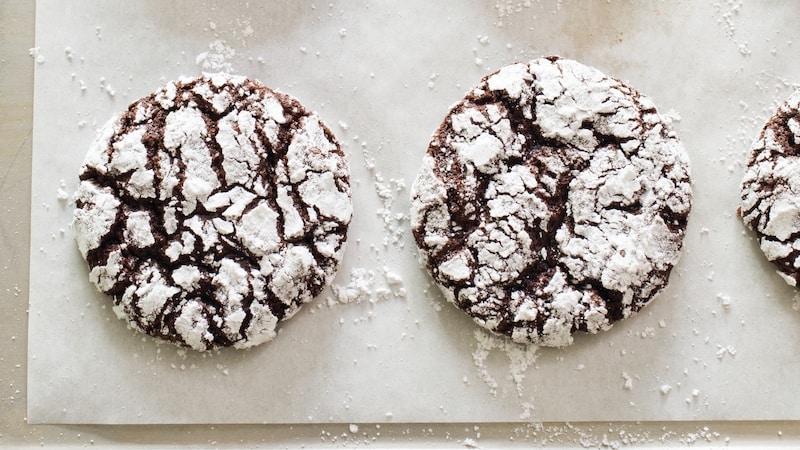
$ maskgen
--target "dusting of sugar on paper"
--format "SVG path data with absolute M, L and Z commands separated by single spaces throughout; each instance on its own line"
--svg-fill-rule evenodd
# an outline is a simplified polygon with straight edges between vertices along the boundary
M 200 53 L 195 59 L 195 63 L 205 72 L 218 72 L 235 73 L 232 61 L 236 55 L 236 50 L 228 45 L 224 40 L 218 39 L 209 43 L 208 50 Z
M 489 388 L 489 393 L 493 396 L 497 396 L 499 384 L 489 371 L 487 360 L 491 352 L 498 351 L 505 355 L 508 359 L 507 376 L 514 384 L 516 395 L 520 402 L 521 412 L 520 419 L 527 420 L 532 419 L 532 414 L 534 410 L 533 398 L 525 393 L 524 381 L 526 378 L 528 369 L 534 365 L 538 357 L 538 346 L 518 344 L 505 338 L 493 335 L 481 329 L 476 329 L 473 334 L 476 342 L 476 347 L 472 354 L 473 360 L 479 376 Z

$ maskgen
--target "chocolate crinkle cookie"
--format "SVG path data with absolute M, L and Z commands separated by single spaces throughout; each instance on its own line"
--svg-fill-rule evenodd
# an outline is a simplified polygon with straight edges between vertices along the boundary
M 800 89 L 784 102 L 767 122 L 752 145 L 741 186 L 741 203 L 739 211 L 744 222 L 757 235 L 762 252 L 775 266 L 779 275 L 791 286 L 797 286 L 800 276 Z
M 73 225 L 79 250 L 89 264 L 89 278 L 100 291 L 113 297 L 114 311 L 137 331 L 198 351 L 226 347 L 247 348 L 274 338 L 277 324 L 295 314 L 302 304 L 312 300 L 332 278 L 341 259 L 352 211 L 347 160 L 330 130 L 296 100 L 245 77 L 215 74 L 170 82 L 156 92 L 137 101 L 107 123 L 89 149 L 81 169 Z
M 595 333 L 638 311 L 666 286 L 673 265 L 678 261 L 691 205 L 689 158 L 671 127 L 671 120 L 658 114 L 652 101 L 624 83 L 572 60 L 550 57 L 505 67 L 489 75 L 453 107 L 432 138 L 412 190 L 412 228 L 422 259 L 447 299 L 466 312 L 481 326 L 519 342 L 560 348 L 571 344 L 576 331 Z

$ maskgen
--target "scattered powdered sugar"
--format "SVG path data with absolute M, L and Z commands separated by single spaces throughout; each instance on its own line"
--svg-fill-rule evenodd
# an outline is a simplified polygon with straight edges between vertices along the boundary
M 622 377 L 624 381 L 623 388 L 626 390 L 632 390 L 633 388 L 633 378 L 626 372 L 622 372 Z
M 716 297 L 720 302 L 720 303 L 726 310 L 731 308 L 732 300 L 730 296 L 722 293 L 718 293 Z
M 34 60 L 37 64 L 43 64 L 45 63 L 45 59 L 44 55 L 42 55 L 40 51 L 40 47 L 34 47 L 29 49 L 29 54 Z
M 715 355 L 717 359 L 722 359 L 726 356 L 733 357 L 736 355 L 736 350 L 734 346 L 730 345 L 725 346 L 721 345 L 718 345 L 716 355 Z
M 496 13 L 496 20 L 495 25 L 498 27 L 503 27 L 508 17 L 520 12 L 531 7 L 533 3 L 533 0 L 496 0 L 493 5 Z
M 209 50 L 201 53 L 197 55 L 195 62 L 203 71 L 212 72 L 220 72 L 235 73 L 232 63 L 233 58 L 237 55 L 235 49 L 227 45 L 223 39 L 218 39 L 211 42 L 208 46 Z
M 328 307 L 338 304 L 360 303 L 364 302 L 375 303 L 394 297 L 405 297 L 405 289 L 402 285 L 404 279 L 385 266 L 381 272 L 383 277 L 378 276 L 378 271 L 361 267 L 351 268 L 349 281 L 345 285 L 333 283 L 331 287 L 333 296 L 327 298 Z
M 751 54 L 748 43 L 739 39 L 737 34 L 736 23 L 744 3 L 742 0 L 721 0 L 713 3 L 715 10 L 717 24 L 722 27 L 724 35 L 735 45 L 739 53 L 743 56 L 747 56 Z
M 59 186 L 56 191 L 56 196 L 57 200 L 64 202 L 68 201 L 70 196 L 66 189 L 66 185 L 64 181 L 65 180 L 61 180 Z
M 107 94 L 113 98 L 116 94 L 116 90 L 114 89 L 110 83 L 108 83 L 104 76 L 99 79 L 99 84 L 101 89 Z
M 385 231 L 385 235 L 382 243 L 384 248 L 388 248 L 390 244 L 402 249 L 405 244 L 404 236 L 407 230 L 408 215 L 404 212 L 398 212 L 393 209 L 398 195 L 404 193 L 407 184 L 403 178 L 392 178 L 386 179 L 382 173 L 377 168 L 374 158 L 369 150 L 366 142 L 361 142 L 360 147 L 376 193 L 381 202 L 381 206 L 376 211 L 376 215 L 381 219 Z M 354 136 L 354 141 L 359 141 L 358 136 Z
M 496 424 L 492 426 L 453 424 L 376 424 L 371 427 L 348 424 L 326 425 L 319 433 L 319 439 L 327 448 L 368 448 L 372 445 L 399 447 L 414 447 L 418 446 L 413 436 L 424 438 L 430 444 L 451 448 L 458 446 L 465 448 L 528 448 L 532 447 L 553 448 L 600 448 L 617 449 L 626 447 L 637 448 L 647 448 L 700 445 L 710 444 L 714 447 L 730 445 L 730 439 L 706 425 L 690 425 L 679 427 L 669 427 L 654 423 L 620 424 L 603 424 L 581 423 L 547 424 L 535 422 L 519 424 Z M 352 426 L 358 427 L 354 432 Z
M 466 448 L 475 449 L 480 448 L 478 444 L 474 439 L 470 438 L 466 438 L 462 441 L 462 445 Z
M 491 374 L 486 361 L 492 351 L 499 351 L 507 357 L 509 362 L 507 376 L 514 384 L 522 411 L 520 418 L 524 420 L 530 419 L 534 408 L 532 397 L 526 396 L 523 382 L 526 377 L 528 369 L 534 365 L 538 357 L 538 347 L 534 345 L 517 344 L 507 339 L 490 334 L 483 330 L 477 329 L 473 333 L 476 341 L 476 347 L 472 355 L 479 376 L 489 388 L 490 395 L 497 396 L 499 384 Z

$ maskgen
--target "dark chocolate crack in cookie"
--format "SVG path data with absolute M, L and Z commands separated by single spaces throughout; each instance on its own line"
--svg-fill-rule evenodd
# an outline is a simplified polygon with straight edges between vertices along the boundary
M 663 289 L 680 254 L 691 203 L 689 163 L 685 150 L 671 128 L 671 120 L 658 114 L 651 100 L 625 84 L 579 62 L 551 57 L 508 66 L 487 76 L 452 109 L 433 136 L 412 189 L 412 223 L 414 236 L 428 270 L 449 300 L 470 315 L 481 326 L 519 342 L 559 347 L 571 344 L 576 331 L 595 333 L 638 311 Z
M 137 101 L 106 124 L 90 148 L 81 169 L 73 225 L 79 249 L 89 265 L 89 278 L 100 291 L 113 297 L 114 311 L 134 329 L 197 351 L 225 347 L 247 348 L 274 338 L 277 324 L 295 314 L 302 304 L 312 300 L 332 278 L 341 259 L 352 210 L 347 162 L 336 140 L 317 115 L 306 111 L 298 101 L 246 77 L 217 74 L 171 82 L 155 93 Z

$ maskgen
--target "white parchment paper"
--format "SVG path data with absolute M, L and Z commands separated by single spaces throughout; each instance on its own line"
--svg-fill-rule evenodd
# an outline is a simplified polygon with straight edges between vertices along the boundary
M 37 5 L 30 306 L 29 324 L 28 421 L 32 423 L 110 423 L 507 422 L 534 420 L 589 420 L 800 419 L 800 405 L 793 394 L 800 390 L 800 315 L 793 309 L 795 292 L 774 273 L 736 216 L 739 183 L 749 144 L 765 119 L 800 79 L 797 5 L 790 2 L 578 2 L 468 1 L 242 2 L 146 1 L 70 2 L 39 0 Z M 408 193 L 430 136 L 446 113 L 481 76 L 510 63 L 552 54 L 577 59 L 629 83 L 654 99 L 662 113 L 670 112 L 693 162 L 694 206 L 682 259 L 663 294 L 637 316 L 600 335 L 578 337 L 574 346 L 561 350 L 524 348 L 484 334 L 462 313 L 444 302 L 420 265 L 407 227 Z M 288 322 L 276 340 L 251 350 L 200 354 L 157 343 L 131 331 L 110 311 L 110 300 L 95 291 L 72 237 L 70 225 L 78 168 L 96 130 L 116 111 L 178 76 L 199 74 L 206 67 L 248 75 L 294 96 L 321 115 L 342 143 L 350 162 L 356 211 L 337 285 L 344 287 L 360 276 L 372 277 L 367 290 L 350 303 L 339 303 L 330 289 Z

